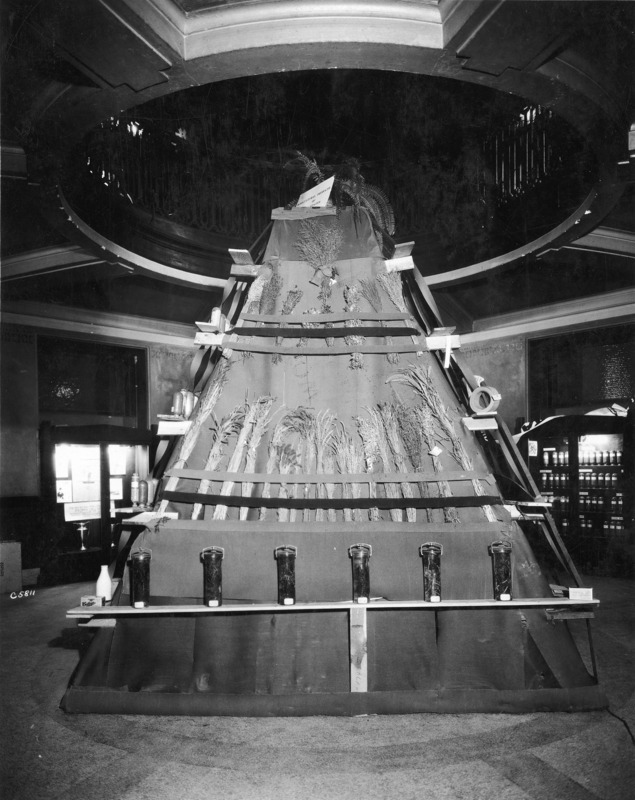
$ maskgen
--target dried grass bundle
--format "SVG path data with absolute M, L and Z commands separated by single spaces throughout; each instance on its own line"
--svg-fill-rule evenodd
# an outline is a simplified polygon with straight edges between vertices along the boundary
M 288 291 L 288 292 L 282 307 L 281 312 L 281 316 L 288 316 L 298 304 L 303 295 L 302 290 L 298 290 L 297 286 Z M 281 354 L 275 352 L 272 357 L 272 362 L 277 363 L 281 362 L 282 358 Z M 279 346 L 283 341 L 283 337 L 276 337 L 275 344 Z
M 405 458 L 401 449 L 401 441 L 398 429 L 398 416 L 396 406 L 390 403 L 384 403 L 378 405 L 377 409 L 382 420 L 386 438 L 393 460 L 398 472 L 408 472 Z M 411 485 L 407 480 L 400 484 L 402 492 L 404 498 L 413 498 L 414 494 Z M 416 522 L 416 508 L 407 508 L 406 512 L 408 522 Z
M 312 280 L 316 280 L 319 272 L 326 278 L 332 278 L 335 262 L 342 244 L 343 234 L 340 221 L 336 217 L 332 217 L 327 220 L 323 218 L 311 218 L 303 220 L 300 226 L 298 237 L 295 244 L 296 248 L 313 269 L 314 273 Z
M 283 282 L 279 272 L 279 266 L 277 260 L 270 261 L 271 272 L 270 277 L 265 283 L 262 290 L 259 305 L 259 314 L 264 315 L 273 314 L 281 291 Z
M 321 314 L 328 314 L 332 313 L 332 309 L 328 301 L 330 300 L 332 293 L 332 286 L 335 281 L 331 278 L 324 277 L 320 285 L 320 292 L 317 294 L 321 304 L 320 309 Z M 334 337 L 326 337 L 326 344 L 329 348 L 334 345 L 335 341 Z M 333 327 L 333 323 L 326 323 L 325 326 L 327 329 Z
M 414 470 L 419 472 L 422 468 L 423 462 L 422 454 L 424 443 L 422 432 L 416 411 L 413 407 L 400 403 L 397 407 L 396 414 L 398 430 L 403 447 Z M 417 484 L 422 497 L 431 497 L 427 482 L 422 481 Z M 427 523 L 432 521 L 432 509 L 424 509 Z
M 359 287 L 353 284 L 345 286 L 343 290 L 346 311 L 352 313 L 359 311 L 359 299 L 361 295 Z M 351 353 L 349 365 L 351 369 L 362 369 L 364 365 L 363 358 L 363 354 L 356 352 Z M 354 335 L 343 337 L 346 344 L 355 346 L 363 344 L 365 340 L 364 336 Z M 354 327 L 361 325 L 361 320 L 345 320 L 345 327 Z
M 436 473 L 441 473 L 443 469 L 439 456 L 434 454 L 434 450 L 437 445 L 438 441 L 437 431 L 432 413 L 426 405 L 422 404 L 415 407 L 415 412 L 418 418 L 422 435 L 431 457 L 433 468 Z M 460 519 L 456 508 L 452 507 L 447 507 L 443 509 L 444 521 L 450 523 L 459 523 Z M 440 497 L 452 497 L 451 487 L 447 481 L 437 481 L 438 492 Z
M 257 457 L 258 448 L 270 420 L 271 409 L 274 401 L 273 397 L 261 397 L 257 402 L 257 411 L 247 449 L 244 471 L 249 473 L 254 471 Z M 251 482 L 242 482 L 242 496 L 250 496 L 254 484 Z M 248 515 L 248 507 L 241 507 L 239 516 L 240 520 L 246 520 Z
M 283 448 L 283 442 L 288 430 L 285 423 L 284 417 L 276 425 L 269 443 L 268 452 L 268 457 L 266 465 L 266 472 L 269 474 L 273 473 L 280 461 Z M 271 496 L 271 483 L 264 483 L 261 497 L 268 498 Z M 267 512 L 267 508 L 263 507 L 260 510 L 259 519 L 264 520 Z
M 418 366 L 410 365 L 395 376 L 391 376 L 390 380 L 394 380 L 405 383 L 421 396 L 442 435 L 450 443 L 449 453 L 463 470 L 471 470 L 473 465 L 461 438 L 456 432 L 452 421 L 443 403 L 434 383 L 431 367 L 425 370 Z M 485 494 L 484 486 L 477 480 L 473 480 L 472 484 L 476 495 L 481 496 Z M 489 521 L 495 521 L 496 517 L 491 506 L 483 506 L 483 512 Z
M 260 397 L 255 403 L 247 404 L 243 424 L 237 439 L 235 447 L 227 468 L 228 472 L 236 472 L 240 471 L 244 456 L 245 449 L 252 433 L 252 430 L 262 412 L 263 404 L 270 398 L 264 397 Z M 223 505 L 217 505 L 214 511 L 213 519 L 218 520 L 226 519 L 228 507 Z M 235 482 L 233 481 L 225 481 L 222 485 L 220 495 L 228 495 L 232 492 Z
M 372 473 L 375 465 L 379 462 L 381 458 L 379 446 L 377 428 L 371 422 L 361 417 L 355 417 L 355 421 L 358 427 L 358 432 L 362 441 L 363 453 L 367 472 Z M 371 508 L 368 513 L 371 521 L 379 521 L 379 513 L 378 508 Z M 369 484 L 369 497 L 376 497 L 376 486 L 375 482 L 371 480 Z
M 322 474 L 326 471 L 326 463 L 332 463 L 333 450 L 336 433 L 336 418 L 330 411 L 325 410 L 318 413 L 315 418 L 314 434 L 315 440 L 316 470 L 316 474 Z M 318 484 L 318 497 L 325 499 L 328 495 L 328 488 L 323 484 Z M 316 521 L 324 521 L 324 509 L 316 509 Z M 331 497 L 335 486 L 331 483 Z
M 212 471 L 217 469 L 223 455 L 223 449 L 230 437 L 236 435 L 240 429 L 244 421 L 245 412 L 243 407 L 236 408 L 226 417 L 221 421 L 220 425 L 215 425 L 215 438 L 209 454 L 204 466 L 205 471 Z M 205 494 L 209 492 L 212 481 L 208 479 L 202 479 L 199 484 L 198 493 Z M 193 507 L 191 519 L 200 519 L 203 509 L 203 505 L 197 502 Z
M 280 448 L 279 467 L 280 474 L 291 474 L 298 471 L 301 465 L 299 456 L 297 452 L 294 448 L 287 444 Z M 289 517 L 289 509 L 285 508 L 278 508 L 278 521 L 285 522 Z M 284 499 L 288 498 L 288 484 L 281 484 L 278 495 L 280 499 Z M 295 518 L 295 510 L 290 510 L 293 515 L 292 522 Z M 296 483 L 293 488 L 297 487 Z
M 373 279 L 360 279 L 360 289 L 361 293 L 376 313 L 382 312 L 382 300 L 377 285 L 377 278 Z M 387 360 L 392 364 L 398 364 L 400 359 L 398 352 L 387 353 Z M 385 338 L 387 346 L 393 343 L 392 337 L 388 336 Z M 383 327 L 385 323 L 381 322 L 380 325 Z
M 341 423 L 336 435 L 335 448 L 335 459 L 338 470 L 341 474 L 360 473 L 364 468 L 364 454 L 357 443 Z M 357 483 L 344 483 L 342 487 L 344 498 L 357 498 L 361 496 L 361 485 Z M 344 509 L 344 520 L 350 522 L 354 521 L 358 522 L 362 521 L 362 509 Z
M 302 322 L 302 328 L 318 328 L 320 327 L 319 323 L 311 322 Z M 298 342 L 297 347 L 302 347 L 307 345 L 308 341 L 308 337 L 301 337 Z M 320 313 L 318 309 L 314 307 L 312 307 L 305 312 L 306 315 L 316 315 Z
M 248 314 L 256 314 L 259 310 L 262 296 L 264 288 L 270 279 L 272 274 L 272 270 L 270 266 L 264 265 L 259 271 L 249 290 L 245 306 Z M 241 353 L 243 361 L 253 358 L 253 353 L 246 350 Z M 249 337 L 247 341 L 253 340 L 253 337 Z M 260 326 L 262 323 L 258 323 Z
M 227 359 L 221 358 L 218 363 L 212 375 L 202 393 L 193 413 L 193 418 L 187 432 L 183 436 L 173 459 L 170 463 L 168 469 L 184 467 L 194 448 L 203 425 L 211 415 L 227 380 L 230 363 Z M 170 477 L 166 483 L 165 491 L 174 491 L 178 483 L 178 477 Z M 160 512 L 166 511 L 168 500 L 162 500 L 159 507 Z
M 295 434 L 298 440 L 297 450 L 300 455 L 302 471 L 308 474 L 315 471 L 316 452 L 315 447 L 315 433 L 316 419 L 313 412 L 300 406 L 286 416 L 289 432 Z M 308 498 L 313 488 L 313 484 L 305 484 L 304 491 L 304 497 Z M 303 521 L 309 521 L 309 510 L 304 508 L 303 515 Z M 299 484 L 295 484 L 293 490 L 293 496 L 297 498 L 299 491 Z M 291 510 L 290 521 L 295 521 L 295 510 Z
M 393 304 L 400 312 L 405 313 L 407 310 L 403 296 L 401 277 L 398 272 L 378 272 L 377 279 Z
M 370 423 L 375 429 L 375 436 L 380 457 L 383 464 L 383 470 L 388 473 L 395 468 L 387 435 L 380 412 L 375 408 L 367 408 Z M 386 497 L 392 499 L 399 499 L 399 488 L 393 483 L 386 483 L 384 486 Z M 392 522 L 402 522 L 403 518 L 402 509 L 392 508 L 389 511 Z

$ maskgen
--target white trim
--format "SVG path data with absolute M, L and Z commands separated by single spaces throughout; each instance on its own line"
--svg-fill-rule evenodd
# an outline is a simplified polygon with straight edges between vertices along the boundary
M 567 219 L 550 231 L 537 239 L 529 242 L 516 249 L 479 263 L 447 272 L 424 276 L 429 288 L 441 288 L 483 275 L 521 258 L 548 250 L 551 243 L 577 225 L 590 210 L 597 197 L 597 190 L 593 188 L 581 204 Z
M 567 249 L 583 250 L 606 253 L 628 257 L 635 258 L 635 233 L 630 231 L 608 228 L 600 226 L 588 234 L 564 246 Z
M 83 267 L 104 263 L 104 259 L 98 258 L 79 246 L 75 245 L 49 247 L 25 252 L 3 259 L 0 277 L 3 281 L 25 277 L 33 275 Z
M 100 234 L 92 228 L 77 215 L 70 206 L 58 188 L 58 196 L 63 209 L 66 213 L 70 222 L 84 235 L 104 250 L 129 263 L 153 275 L 160 275 L 167 279 L 203 287 L 217 287 L 224 288 L 226 284 L 226 279 L 207 276 L 168 266 L 144 257 L 116 244 Z M 122 266 L 126 266 L 125 262 Z
M 314 43 L 353 42 L 406 45 L 436 49 L 443 48 L 443 28 L 438 0 L 420 0 L 414 4 L 411 0 L 349 0 L 345 4 L 339 0 L 261 0 L 257 3 L 233 4 L 212 8 L 197 14 L 185 14 L 168 0 L 124 0 L 129 7 L 159 36 L 187 61 L 213 55 L 257 48 Z
M 195 327 L 188 325 L 144 318 L 131 315 L 117 315 L 47 304 L 33 303 L 4 303 L 1 323 L 32 327 L 36 329 L 51 330 L 111 339 L 124 340 L 139 344 L 159 344 L 193 348 Z
M 461 341 L 464 346 L 513 336 L 542 334 L 585 325 L 605 325 L 613 322 L 622 324 L 628 322 L 635 321 L 635 289 L 613 292 L 573 301 L 535 308 L 500 316 L 481 319 L 474 322 L 474 332 L 461 334 Z

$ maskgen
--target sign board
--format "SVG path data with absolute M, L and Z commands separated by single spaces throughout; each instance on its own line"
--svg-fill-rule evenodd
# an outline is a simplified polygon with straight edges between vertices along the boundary
M 309 190 L 301 194 L 298 200 L 296 207 L 325 207 L 328 202 L 334 182 L 334 175 Z
M 67 503 L 64 505 L 65 521 L 82 521 L 90 519 L 101 519 L 101 506 L 100 502 L 77 502 L 75 503 Z

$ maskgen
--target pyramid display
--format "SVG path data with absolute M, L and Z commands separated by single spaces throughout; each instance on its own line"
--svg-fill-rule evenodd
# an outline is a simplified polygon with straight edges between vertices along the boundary
M 149 552 L 150 605 L 135 610 L 130 561 L 111 606 L 116 624 L 98 630 L 61 703 L 68 712 L 263 715 L 569 710 L 605 707 L 604 695 L 583 661 L 567 625 L 582 609 L 568 605 L 560 616 L 550 583 L 532 548 L 521 511 L 539 498 L 496 411 L 500 396 L 477 381 L 461 363 L 459 338 L 441 324 L 430 293 L 414 267 L 408 246 L 395 248 L 390 207 L 381 193 L 357 179 L 336 181 L 328 204 L 275 209 L 263 252 L 252 262 L 248 251 L 237 253 L 221 309 L 199 326 L 197 366 L 200 391 L 195 409 L 178 437 L 163 482 L 154 522 L 134 542 L 132 552 Z M 203 550 L 222 547 L 222 600 L 214 607 L 204 605 Z M 538 503 L 529 526 L 551 544 L 564 567 L 570 565 L 547 513 Z M 292 554 L 286 601 L 281 598 L 279 547 Z M 365 587 L 355 582 L 355 545 L 363 544 Z M 511 561 L 508 575 L 498 568 L 497 551 Z

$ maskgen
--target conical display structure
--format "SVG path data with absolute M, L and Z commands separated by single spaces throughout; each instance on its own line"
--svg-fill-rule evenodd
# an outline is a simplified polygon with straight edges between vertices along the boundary
M 156 509 L 158 520 L 137 538 L 113 606 L 94 610 L 95 618 L 114 616 L 114 626 L 100 629 L 71 682 L 61 706 L 69 712 L 264 715 L 565 710 L 604 707 L 605 698 L 578 651 L 569 626 L 588 624 L 594 601 L 556 596 L 529 542 L 537 536 L 550 544 L 560 563 L 577 577 L 545 507 L 497 412 L 499 394 L 478 383 L 461 361 L 459 337 L 441 324 L 434 302 L 405 247 L 393 245 L 391 208 L 382 194 L 356 174 L 318 185 L 332 198 L 326 206 L 299 205 L 274 210 L 264 249 L 253 263 L 248 251 L 237 253 L 222 305 L 197 333 L 200 396 L 185 431 L 177 438 Z M 140 598 L 134 555 L 141 553 L 146 571 L 147 606 Z M 216 573 L 210 577 L 208 547 L 215 552 Z

